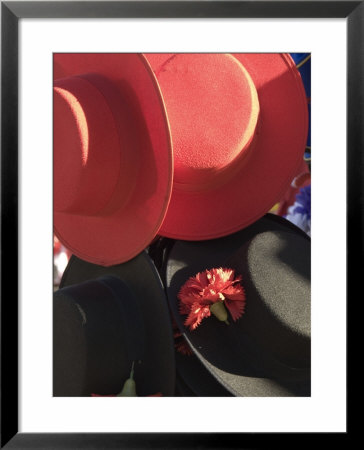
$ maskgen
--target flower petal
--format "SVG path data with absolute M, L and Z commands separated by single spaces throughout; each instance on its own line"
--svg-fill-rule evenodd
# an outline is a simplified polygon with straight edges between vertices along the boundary
M 198 304 L 200 303 L 196 303 L 194 304 L 193 304 L 189 314 L 186 320 L 185 319 L 185 324 L 187 327 L 188 325 L 191 330 L 194 330 L 201 322 L 205 317 L 209 317 L 211 315 L 210 311 L 209 306 L 205 306 Z
M 211 271 L 214 275 L 216 283 L 217 282 L 219 282 L 226 283 L 233 279 L 234 274 L 234 270 L 220 267 L 221 268 L 216 269 L 212 269 Z
M 200 286 L 202 289 L 204 288 L 210 283 L 209 278 L 209 271 L 205 271 L 203 272 L 199 272 L 195 277 L 191 277 L 191 279 L 195 278 L 198 282 Z
M 234 321 L 235 321 L 241 317 L 244 312 L 245 308 L 245 301 L 233 300 L 226 299 L 225 301 L 225 305 L 229 311 Z
M 241 285 L 236 285 L 238 286 L 230 286 L 227 288 L 223 290 L 223 295 L 227 298 L 231 300 L 239 300 L 243 301 L 246 299 L 245 292 Z

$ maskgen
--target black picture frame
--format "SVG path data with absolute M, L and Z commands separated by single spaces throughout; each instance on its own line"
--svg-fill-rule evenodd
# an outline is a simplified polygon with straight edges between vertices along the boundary
M 18 125 L 18 21 L 23 18 L 234 18 L 346 18 L 347 24 L 347 201 L 347 296 L 355 290 L 355 282 L 364 273 L 361 261 L 363 245 L 363 153 L 364 135 L 363 131 L 364 117 L 364 1 L 186 1 L 113 1 L 67 1 L 1 1 L 1 8 L 1 448 L 17 449 L 34 448 L 60 449 L 137 448 L 255 448 L 264 446 L 264 442 L 274 443 L 281 439 L 280 434 L 204 433 L 140 433 L 136 434 L 100 433 L 45 433 L 18 433 L 18 250 Z M 285 440 L 296 442 L 297 434 L 285 435 Z M 349 425 L 346 433 L 337 433 L 337 442 L 348 435 Z M 301 437 L 301 443 L 305 443 L 308 434 Z

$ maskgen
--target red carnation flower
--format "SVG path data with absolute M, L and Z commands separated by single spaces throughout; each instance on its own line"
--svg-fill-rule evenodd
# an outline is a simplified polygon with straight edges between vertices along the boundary
M 244 312 L 246 299 L 244 288 L 240 283 L 242 279 L 240 275 L 235 278 L 235 273 L 233 269 L 221 268 L 217 268 L 198 273 L 195 277 L 190 277 L 187 281 L 181 288 L 178 295 L 180 301 L 179 310 L 181 314 L 188 315 L 184 323 L 193 331 L 201 322 L 204 318 L 208 317 L 213 313 L 218 319 L 228 323 L 226 307 L 234 321 L 240 318 Z

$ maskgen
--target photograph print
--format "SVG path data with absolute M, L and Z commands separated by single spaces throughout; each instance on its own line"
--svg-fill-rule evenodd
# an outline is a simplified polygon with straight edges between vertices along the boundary
M 53 367 L 53 397 L 311 397 L 311 142 L 310 138 L 311 60 L 310 53 L 53 53 L 53 61 Z

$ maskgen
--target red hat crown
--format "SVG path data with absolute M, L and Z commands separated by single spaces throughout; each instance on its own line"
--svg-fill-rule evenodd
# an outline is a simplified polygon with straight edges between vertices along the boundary
M 128 112 L 121 106 L 127 103 L 121 96 L 119 92 L 107 78 L 97 74 L 90 73 L 58 79 L 54 83 L 54 211 L 86 215 L 106 215 L 112 212 L 114 202 L 119 209 L 127 200 L 135 186 L 138 148 L 138 140 L 129 126 L 131 112 L 130 104 Z
M 237 59 L 227 54 L 202 54 L 197 56 L 193 54 L 179 54 L 171 57 L 164 62 L 157 72 L 157 76 L 163 87 L 163 94 L 168 106 L 168 111 L 173 139 L 175 162 L 174 184 L 177 189 L 196 191 L 218 186 L 221 182 L 231 177 L 246 159 L 252 148 L 253 139 L 256 132 L 259 114 L 259 103 L 257 91 L 249 73 Z M 189 124 L 188 131 L 184 125 Z

